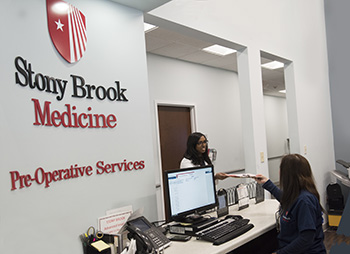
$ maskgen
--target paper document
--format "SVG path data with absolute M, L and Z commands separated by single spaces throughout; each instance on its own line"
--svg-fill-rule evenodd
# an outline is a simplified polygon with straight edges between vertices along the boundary
M 225 174 L 229 177 L 240 178 L 254 178 L 257 176 L 254 174 L 249 173 L 246 173 L 242 174 Z

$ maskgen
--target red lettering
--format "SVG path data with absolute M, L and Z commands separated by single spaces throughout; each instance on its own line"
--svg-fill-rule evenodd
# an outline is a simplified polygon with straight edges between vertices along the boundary
M 44 105 L 44 112 L 41 111 L 40 107 L 39 100 L 31 98 L 34 103 L 35 115 L 35 121 L 33 125 L 44 125 L 45 121 L 45 115 L 46 117 L 46 126 L 52 126 L 51 120 L 50 117 L 50 106 L 51 102 L 46 101 Z M 39 117 L 41 122 L 40 124 L 39 122 Z
M 129 162 L 128 164 L 127 162 L 127 168 L 129 171 L 133 170 L 133 162 Z M 130 165 L 131 165 L 131 166 L 130 167 Z
M 139 163 L 140 162 L 136 161 L 134 163 L 134 169 L 137 170 L 138 168 Z
M 108 169 L 111 169 L 111 165 L 110 164 L 106 164 L 106 165 L 104 169 L 104 171 L 108 174 L 112 172 Z
M 123 166 L 124 164 L 124 171 L 128 171 L 128 169 L 126 164 L 126 160 L 125 158 L 122 164 Z
M 80 114 L 78 118 L 78 121 L 79 125 L 83 128 L 85 128 L 89 125 L 87 123 L 84 125 L 81 120 L 82 115 L 83 116 L 85 120 L 87 117 L 88 116 L 84 113 L 82 114 Z
M 44 177 L 45 173 L 43 169 L 40 167 L 35 171 L 35 180 L 39 185 L 43 183 L 44 183 L 45 179 Z M 40 170 L 41 177 L 41 181 L 39 181 L 39 172 Z
M 145 165 L 144 163 L 146 163 L 144 161 L 140 161 L 140 165 L 139 169 L 144 169 Z
M 120 163 L 117 163 L 117 164 L 119 171 L 122 171 L 123 167 L 124 166 Z
M 93 121 L 92 116 L 91 114 L 88 114 L 89 122 L 89 128 L 97 128 L 97 127 L 93 125 Z M 91 111 L 91 107 L 90 108 L 89 106 L 88 111 Z
M 66 108 L 66 111 L 60 112 L 57 109 L 50 113 L 50 106 L 51 102 L 45 101 L 43 109 L 41 109 L 39 100 L 32 98 L 33 103 L 34 101 L 35 119 L 33 125 L 38 125 L 53 126 L 57 127 L 61 126 L 71 128 L 115 128 L 117 125 L 117 119 L 115 115 L 111 114 L 107 115 L 101 114 L 82 113 L 78 114 L 72 111 L 77 110 L 75 106 L 72 107 L 72 110 L 70 104 L 65 104 Z M 92 111 L 92 107 L 88 107 L 88 111 Z M 73 120 L 71 119 L 73 115 Z
M 59 111 L 56 110 L 52 112 L 51 117 L 52 122 L 55 127 L 59 127 L 61 124 L 61 116 Z M 58 124 L 57 122 L 56 124 L 56 120 L 59 120 Z
M 93 168 L 90 166 L 78 167 L 78 164 L 75 164 L 75 166 L 71 165 L 70 169 L 62 169 L 50 171 L 46 171 L 41 167 L 37 168 L 34 173 L 33 179 L 30 174 L 21 175 L 18 171 L 10 171 L 11 185 L 11 190 L 16 190 L 17 188 L 21 189 L 25 187 L 30 187 L 33 181 L 40 185 L 44 184 L 45 188 L 50 187 L 51 183 L 54 182 L 78 177 L 86 175 L 90 177 L 93 173 Z M 106 167 L 103 167 L 103 161 L 98 162 L 102 165 L 103 170 L 101 173 L 105 172 L 110 173 L 111 164 L 107 164 Z
M 89 176 L 93 175 L 92 174 L 92 170 L 93 170 L 91 166 L 87 166 L 86 169 L 86 174 Z
M 29 187 L 33 184 L 29 181 L 31 181 L 31 176 L 29 175 L 25 175 L 24 178 L 24 183 L 26 187 Z
M 39 167 L 35 170 L 33 178 L 30 174 L 21 175 L 18 171 L 10 171 L 11 185 L 11 190 L 21 189 L 25 187 L 30 187 L 34 181 L 39 185 L 43 184 L 46 188 L 50 187 L 51 183 L 56 181 L 67 180 L 72 178 L 83 177 L 85 174 L 90 177 L 93 173 L 93 168 L 90 166 L 85 166 L 79 167 L 78 164 L 75 164 L 66 169 L 61 169 L 50 171 L 46 171 L 41 167 Z M 129 171 L 141 169 L 145 167 L 145 161 L 136 161 L 134 162 L 125 160 L 120 163 L 115 163 L 107 164 L 103 161 L 98 161 L 96 164 L 97 169 L 95 173 L 100 174 L 106 173 L 107 174 L 113 173 L 119 170 L 119 172 L 125 171 Z
M 85 171 L 85 167 L 79 167 L 77 168 L 79 173 L 80 173 L 80 176 L 83 176 Z
M 60 169 L 59 172 L 59 180 L 62 180 L 63 178 L 62 174 L 66 171 L 62 169 Z
M 20 174 L 19 173 L 18 171 L 12 171 L 10 172 L 11 178 L 11 186 L 12 186 L 11 190 L 15 190 L 17 189 L 16 187 L 16 183 L 19 179 Z
M 104 167 L 104 162 L 102 161 L 98 161 L 96 165 L 98 169 L 100 169 L 95 172 L 98 174 L 108 173 L 107 174 L 114 172 L 114 170 L 109 170 L 112 168 L 111 164 L 106 164 Z M 102 170 L 103 171 L 99 171 L 101 170 Z
M 96 165 L 98 169 L 96 171 L 97 174 L 103 174 L 104 170 L 104 162 L 102 161 L 100 161 L 96 163 Z M 99 171 L 100 168 L 102 171 Z
M 45 187 L 47 188 L 49 187 L 51 182 L 52 182 L 52 176 L 51 172 L 46 172 L 44 173 L 45 181 Z
M 71 178 L 70 172 L 69 169 L 65 169 L 64 172 L 65 173 L 64 178 L 66 180 Z
M 117 166 L 117 163 L 113 163 L 112 165 L 111 163 L 112 169 L 112 173 L 116 172 L 115 171 L 115 167 Z
M 31 176 L 27 174 L 28 175 L 20 175 L 18 171 L 12 171 L 10 172 L 11 178 L 11 186 L 12 186 L 11 190 L 15 190 L 17 189 L 16 184 L 17 181 L 19 181 L 19 188 L 21 189 L 25 187 L 30 187 L 32 183 L 31 182 Z
M 111 114 L 107 117 L 107 123 L 108 127 L 112 128 L 116 127 L 117 123 L 116 122 L 117 120 L 115 115 Z
M 72 126 L 71 113 L 70 104 L 65 104 L 66 108 L 67 106 L 67 111 L 62 113 L 61 116 L 62 125 L 65 127 L 79 127 L 77 126 Z M 65 122 L 65 118 L 67 118 L 68 122 L 68 123 Z M 74 109 L 75 109 L 74 105 L 73 108 Z M 76 116 L 76 113 L 75 114 Z
M 52 172 L 52 178 L 54 182 L 55 182 L 61 178 L 56 179 L 58 178 L 57 177 L 59 176 L 59 171 L 56 170 Z

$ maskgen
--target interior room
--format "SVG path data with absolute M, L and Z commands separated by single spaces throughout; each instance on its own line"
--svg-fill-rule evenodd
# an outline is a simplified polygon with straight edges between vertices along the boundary
M 349 219 L 345 215 L 350 208 L 349 191 L 350 156 L 348 150 L 346 64 L 348 38 L 338 29 L 348 22 L 340 23 L 339 16 L 347 20 L 348 2 L 334 3 L 330 1 L 221 0 L 147 0 L 141 1 L 119 0 L 48 0 L 44 1 L 4 0 L 1 12 L 2 47 L 0 60 L 2 90 L 0 99 L 1 171 L 0 248 L 7 253 L 101 253 L 120 254 L 123 250 L 130 253 L 186 253 L 256 253 L 256 248 L 268 239 L 276 239 L 276 245 L 264 246 L 262 250 L 271 253 L 277 249 L 276 213 L 279 209 L 279 200 L 265 188 L 264 178 L 280 188 L 280 162 L 286 155 L 299 154 L 309 162 L 319 197 L 319 203 L 323 208 L 321 228 L 324 233 L 327 252 L 334 246 L 332 253 L 347 248 Z M 180 166 L 188 146 L 188 135 L 198 132 L 204 135 L 194 144 L 202 147 L 210 161 L 189 169 Z M 241 224 L 241 233 L 219 241 L 209 240 L 202 230 L 226 223 Z M 327 188 L 330 184 L 340 186 L 342 203 L 336 213 L 329 213 L 329 193 Z M 181 201 L 189 200 L 190 208 L 174 212 L 173 193 L 182 193 Z M 139 223 L 155 231 L 161 243 L 157 243 L 146 231 L 140 234 Z M 176 111 L 184 112 L 184 120 L 169 114 Z M 214 45 L 227 52 L 207 52 Z M 207 197 L 203 205 L 196 205 L 203 197 Z M 149 30 L 145 30 L 146 24 L 155 25 Z M 21 237 L 20 245 L 14 235 Z M 331 238 L 326 232 L 331 229 Z

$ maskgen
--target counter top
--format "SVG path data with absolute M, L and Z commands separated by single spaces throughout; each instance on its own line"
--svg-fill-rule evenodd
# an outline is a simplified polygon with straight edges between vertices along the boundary
M 250 204 L 248 208 L 239 211 L 237 205 L 230 206 L 229 213 L 235 215 L 241 215 L 243 218 L 250 219 L 250 221 L 255 227 L 242 235 L 227 242 L 223 244 L 216 246 L 209 242 L 201 240 L 197 240 L 194 236 L 193 238 L 187 242 L 177 242 L 173 241 L 169 247 L 164 250 L 164 254 L 177 254 L 181 253 L 202 254 L 222 254 L 226 253 L 243 245 L 269 231 L 275 227 L 276 223 L 275 214 L 278 209 L 279 205 L 278 201 L 274 199 L 269 199 L 255 205 L 255 200 L 250 200 Z

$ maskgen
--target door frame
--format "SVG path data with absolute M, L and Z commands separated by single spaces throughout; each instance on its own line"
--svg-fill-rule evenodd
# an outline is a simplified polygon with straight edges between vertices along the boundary
M 158 116 L 158 106 L 181 107 L 190 108 L 190 113 L 191 129 L 193 133 L 197 130 L 196 111 L 196 105 L 193 103 L 173 102 L 157 101 L 157 99 L 154 103 L 155 120 L 156 140 L 156 156 L 158 164 L 157 166 L 158 170 L 158 175 L 156 171 L 156 187 L 155 185 L 156 190 L 157 208 L 158 216 L 158 220 L 165 220 L 166 216 L 165 217 L 164 201 L 163 182 L 162 161 L 161 157 L 160 136 Z

